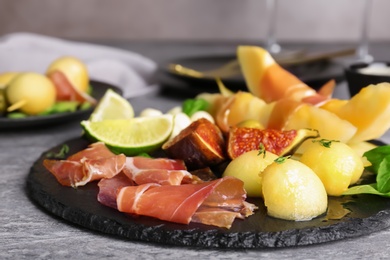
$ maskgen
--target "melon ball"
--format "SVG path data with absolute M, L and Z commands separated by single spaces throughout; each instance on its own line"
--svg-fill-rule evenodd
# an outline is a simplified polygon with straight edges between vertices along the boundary
M 262 197 L 262 171 L 277 158 L 277 155 L 270 152 L 262 153 L 259 154 L 260 151 L 254 150 L 242 154 L 238 157 L 234 159 L 229 163 L 224 172 L 222 176 L 232 176 L 238 178 L 244 182 L 244 187 L 249 197 Z
M 48 75 L 54 71 L 58 71 L 62 72 L 71 84 L 75 88 L 83 92 L 87 92 L 89 85 L 89 78 L 88 71 L 86 66 L 80 59 L 73 57 L 68 56 L 64 56 L 57 59 L 50 64 L 47 70 L 46 75 Z
M 287 220 L 302 221 L 310 220 L 326 212 L 327 208 L 328 200 L 327 194 L 324 186 L 318 176 L 308 167 L 302 163 L 292 159 L 286 159 L 281 162 L 274 162 L 267 167 L 263 172 L 262 185 L 263 194 L 265 206 L 267 207 L 267 214 L 273 217 Z
M 319 177 L 323 183 L 329 196 L 339 196 L 348 189 L 349 185 L 356 183 L 360 178 L 364 170 L 364 164 L 362 158 L 358 155 L 356 151 L 346 144 L 338 141 L 321 140 L 317 140 L 307 145 L 307 148 L 300 158 L 300 161 L 312 169 Z
M 1 74 L 0 75 L 0 89 L 5 89 L 5 88 L 12 80 L 13 79 L 20 73 L 16 72 L 6 72 Z
M 11 81 L 6 89 L 6 98 L 10 106 L 14 105 L 17 103 L 21 105 L 17 107 L 19 110 L 29 115 L 35 115 L 43 112 L 54 104 L 56 100 L 56 90 L 54 85 L 46 76 L 36 73 L 28 72 L 30 73 L 22 73 L 17 76 Z

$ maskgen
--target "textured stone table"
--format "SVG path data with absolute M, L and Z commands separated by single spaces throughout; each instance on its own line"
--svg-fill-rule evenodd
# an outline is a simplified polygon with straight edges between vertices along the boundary
M 373 259 L 388 258 L 390 251 L 388 245 L 390 238 L 390 229 L 385 230 L 357 238 L 316 245 L 295 248 L 251 250 L 215 250 L 173 247 L 162 245 L 139 242 L 126 241 L 116 237 L 112 237 L 76 226 L 48 213 L 37 206 L 26 196 L 25 183 L 30 167 L 42 152 L 69 139 L 80 136 L 81 130 L 78 121 L 44 128 L 6 131 L 0 131 L 0 259 L 100 259 L 104 258 L 121 259 L 256 259 L 315 259 L 319 258 L 346 259 Z M 131 45 L 120 44 L 116 46 L 138 51 L 159 61 L 178 54 L 182 55 L 192 50 L 205 51 L 221 50 L 216 44 L 209 45 L 205 44 L 196 45 L 190 44 L 163 45 L 158 52 L 156 44 L 143 44 L 138 43 Z M 150 106 L 166 110 L 181 101 L 173 97 L 159 97 L 157 93 L 138 98 L 131 101 L 137 111 Z M 337 89 L 336 95 L 343 96 L 347 94 L 345 84 L 341 84 Z M 228 50 L 233 50 L 232 46 L 227 45 L 220 47 Z M 390 139 L 385 136 L 385 141 Z

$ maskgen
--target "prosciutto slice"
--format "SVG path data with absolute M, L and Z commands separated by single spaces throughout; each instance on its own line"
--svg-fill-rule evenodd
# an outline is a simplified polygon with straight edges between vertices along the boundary
M 132 214 L 154 217 L 162 220 L 179 223 L 186 224 L 190 223 L 194 216 L 194 221 L 205 224 L 210 224 L 221 227 L 230 228 L 235 218 L 243 218 L 253 214 L 254 205 L 245 202 L 246 196 L 242 181 L 233 177 L 225 177 L 209 182 L 194 184 L 185 184 L 176 186 L 162 185 L 152 183 L 135 186 L 122 187 L 119 191 L 117 197 L 117 205 L 119 211 Z M 217 213 L 211 214 L 212 210 Z
M 122 154 L 116 155 L 109 150 L 103 142 L 98 142 L 91 145 L 87 148 L 69 157 L 65 160 L 59 160 L 45 159 L 42 164 L 55 176 L 59 183 L 65 186 L 70 186 L 75 187 L 82 186 L 92 181 L 104 178 L 110 178 L 116 175 L 123 169 L 126 160 L 126 156 Z
M 122 170 L 122 172 L 118 174 L 111 178 L 105 178 L 101 179 L 98 183 L 99 191 L 97 198 L 100 203 L 106 206 L 111 207 L 117 209 L 117 204 L 116 199 L 118 191 L 122 188 L 128 186 L 132 186 L 136 185 L 133 181 L 126 176 Z
M 56 96 L 56 100 L 61 101 L 77 101 L 81 103 L 86 102 L 88 102 L 94 105 L 98 102 L 91 96 L 79 90 L 71 84 L 71 83 L 63 72 L 57 70 L 50 73 L 48 76 L 55 86 L 57 95 Z
M 193 181 L 199 182 L 199 178 L 198 178 L 187 171 L 184 162 L 181 160 L 177 160 L 161 158 L 154 159 L 150 158 L 140 157 L 127 157 L 125 166 L 123 172 L 127 175 L 129 179 L 133 180 L 138 185 L 149 183 L 157 183 L 163 185 L 179 185 L 183 183 L 190 183 Z

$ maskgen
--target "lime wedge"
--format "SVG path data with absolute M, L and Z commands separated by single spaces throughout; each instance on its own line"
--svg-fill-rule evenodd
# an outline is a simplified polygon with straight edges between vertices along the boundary
M 117 93 L 111 89 L 108 89 L 100 100 L 90 117 L 89 120 L 94 122 L 99 121 L 107 120 L 122 119 L 130 119 L 134 117 L 134 111 L 132 106 L 127 100 Z
M 161 115 L 163 116 L 149 117 L 138 117 L 130 119 L 111 120 L 107 120 L 95 122 L 89 121 L 82 121 L 81 124 L 85 131 L 85 135 L 93 141 L 103 141 L 114 153 L 123 153 L 126 155 L 131 156 L 143 153 L 147 153 L 155 150 L 161 147 L 164 142 L 169 138 L 173 128 L 173 115 Z

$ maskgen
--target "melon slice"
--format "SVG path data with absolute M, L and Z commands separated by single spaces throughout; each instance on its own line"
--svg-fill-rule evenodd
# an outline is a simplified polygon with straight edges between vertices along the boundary
M 302 104 L 296 111 L 290 115 L 285 123 L 283 130 L 298 129 L 307 128 L 314 129 L 318 130 L 321 138 L 332 140 L 336 140 L 347 143 L 353 138 L 357 130 L 355 126 L 346 120 L 342 119 L 335 114 L 324 109 L 307 104 Z
M 321 107 L 332 112 L 342 119 L 347 120 L 357 128 L 357 133 L 348 141 L 352 143 L 364 141 L 380 138 L 390 127 L 390 83 L 382 83 L 375 85 L 370 85 L 364 88 L 357 94 L 348 101 L 330 101 Z
M 239 46 L 237 50 L 237 55 L 240 66 L 248 88 L 251 93 L 268 103 L 287 97 L 291 98 L 298 101 L 302 100 L 304 98 L 312 96 L 319 96 L 316 91 L 308 86 L 295 76 L 280 66 L 265 49 L 255 46 Z

